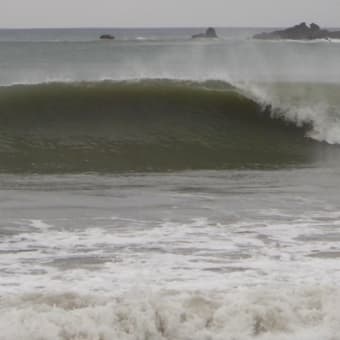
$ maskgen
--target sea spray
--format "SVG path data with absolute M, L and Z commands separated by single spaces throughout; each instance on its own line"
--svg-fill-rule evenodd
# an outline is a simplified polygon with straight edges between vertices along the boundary
M 340 144 L 340 101 L 338 96 L 339 88 L 338 84 L 285 83 L 242 83 L 237 85 L 244 91 L 245 95 L 260 103 L 264 109 L 270 109 L 272 118 L 280 118 L 292 122 L 298 126 L 302 126 L 306 125 L 310 127 L 306 136 L 321 142 L 326 142 L 330 144 Z

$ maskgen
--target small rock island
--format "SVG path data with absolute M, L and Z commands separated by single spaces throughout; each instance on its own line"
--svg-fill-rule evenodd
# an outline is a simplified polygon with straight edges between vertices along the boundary
M 100 39 L 103 40 L 113 40 L 116 38 L 112 35 L 108 34 L 104 34 L 100 36 Z
M 304 22 L 302 23 L 286 29 L 267 33 L 262 33 L 254 35 L 252 39 L 271 40 L 305 40 L 326 39 L 340 39 L 340 31 L 330 31 L 326 29 L 321 29 L 319 25 L 313 23 L 309 26 Z
M 201 33 L 193 35 L 192 38 L 192 39 L 205 38 L 218 38 L 216 31 L 213 27 L 209 27 L 206 31 L 205 33 Z

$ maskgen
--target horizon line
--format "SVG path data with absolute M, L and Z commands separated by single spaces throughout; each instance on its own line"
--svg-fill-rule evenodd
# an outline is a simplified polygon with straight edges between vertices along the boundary
M 283 26 L 279 25 L 275 26 L 266 26 L 268 25 L 260 26 L 251 26 L 233 25 L 229 26 L 215 25 L 196 25 L 192 26 L 35 26 L 29 27 L 25 26 L 19 27 L 18 26 L 14 27 L 0 27 L 0 30 L 32 30 L 47 29 L 45 30 L 52 29 L 181 29 L 198 28 L 202 28 L 213 27 L 217 29 L 220 28 L 241 28 L 239 29 L 246 28 L 255 28 L 253 29 L 262 28 L 266 29 L 269 28 L 273 28 L 292 27 L 290 26 Z M 336 28 L 340 27 L 340 26 L 324 26 L 324 28 Z

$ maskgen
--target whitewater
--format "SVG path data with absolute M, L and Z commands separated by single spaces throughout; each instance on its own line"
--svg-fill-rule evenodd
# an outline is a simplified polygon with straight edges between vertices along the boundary
M 340 44 L 336 41 L 295 42 L 291 41 L 254 41 L 250 37 L 263 29 L 217 28 L 220 39 L 191 41 L 190 36 L 203 30 L 194 28 L 172 29 L 118 29 L 0 30 L 0 339 L 7 340 L 223 340 L 340 340 L 340 274 L 338 266 L 340 255 L 340 148 L 340 75 L 339 60 Z M 98 36 L 104 33 L 116 35 L 115 41 L 99 41 Z

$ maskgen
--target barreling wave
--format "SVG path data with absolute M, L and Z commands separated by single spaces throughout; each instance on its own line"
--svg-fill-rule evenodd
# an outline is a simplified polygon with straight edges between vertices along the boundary
M 252 168 L 279 167 L 307 163 L 311 161 L 320 145 L 305 136 L 314 123 L 308 119 L 298 122 L 295 117 L 284 116 L 281 112 L 261 103 L 229 84 L 221 81 L 198 82 L 169 80 L 113 81 L 70 83 L 51 83 L 32 85 L 15 85 L 0 88 L 0 172 L 74 172 L 157 171 L 197 169 Z

